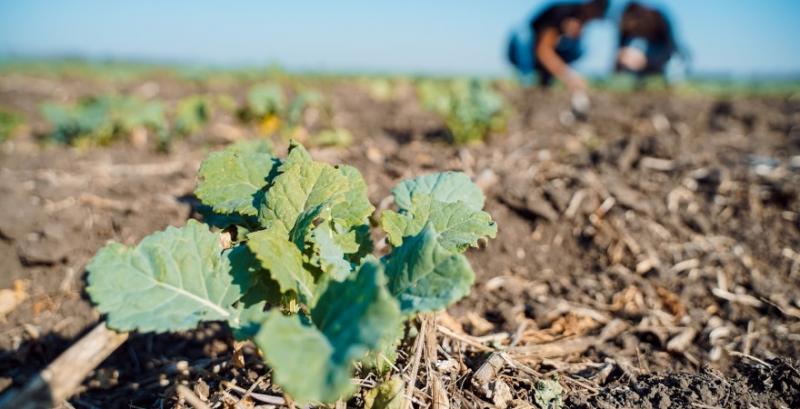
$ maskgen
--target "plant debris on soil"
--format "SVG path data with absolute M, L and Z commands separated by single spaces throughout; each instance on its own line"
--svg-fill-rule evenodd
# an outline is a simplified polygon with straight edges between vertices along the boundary
M 426 315 L 412 326 L 390 375 L 403 380 L 407 397 L 418 407 L 731 408 L 800 408 L 800 100 L 797 96 L 721 97 L 676 94 L 668 91 L 634 94 L 598 92 L 593 95 L 593 110 L 585 123 L 565 115 L 569 97 L 563 92 L 503 88 L 514 109 L 505 132 L 477 145 L 453 146 L 443 142 L 443 121 L 423 109 L 411 91 L 378 102 L 353 80 L 322 81 L 318 88 L 332 101 L 334 126 L 349 130 L 354 140 L 349 147 L 311 150 L 316 159 L 355 165 L 366 178 L 371 200 L 379 212 L 391 206 L 385 199 L 397 181 L 437 170 L 466 171 L 487 194 L 487 208 L 499 225 L 497 239 L 467 253 L 478 276 L 472 294 L 447 311 Z M 30 124 L 28 133 L 0 144 L 0 337 L 0 394 L 22 386 L 101 319 L 83 293 L 85 264 L 109 239 L 132 245 L 149 233 L 199 216 L 193 192 L 197 167 L 208 152 L 254 131 L 226 116 L 213 116 L 207 130 L 175 143 L 168 154 L 123 143 L 100 149 L 80 150 L 36 144 L 34 135 L 46 131 L 36 107 L 47 100 L 72 100 L 116 89 L 127 96 L 145 93 L 170 102 L 200 92 L 226 92 L 242 99 L 246 89 L 156 77 L 114 85 L 80 78 L 51 79 L 17 74 L 0 74 L 0 107 L 22 112 Z M 172 407 L 272 407 L 292 404 L 270 380 L 270 372 L 251 343 L 234 347 L 232 336 L 223 325 L 208 324 L 195 331 L 161 335 L 135 334 L 91 375 L 65 407 L 87 408 Z M 386 380 L 372 375 L 358 378 L 363 392 L 342 405 L 362 407 L 366 393 Z

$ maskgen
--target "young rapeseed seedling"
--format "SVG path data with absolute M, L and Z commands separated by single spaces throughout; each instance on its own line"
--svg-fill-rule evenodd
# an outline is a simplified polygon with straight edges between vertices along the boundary
M 365 369 L 376 353 L 391 358 L 402 333 L 402 323 L 421 312 L 440 310 L 468 294 L 475 276 L 463 252 L 483 237 L 495 237 L 496 225 L 484 211 L 484 194 L 463 174 L 450 172 L 427 175 L 400 183 L 393 191 L 398 212 L 384 211 L 381 223 L 394 249 L 380 260 L 373 256 L 368 219 L 374 210 L 367 197 L 367 187 L 359 171 L 347 165 L 334 166 L 314 161 L 304 147 L 293 143 L 285 160 L 274 157 L 264 142 L 245 142 L 210 155 L 201 165 L 196 195 L 211 210 L 215 226 L 237 231 L 233 243 L 226 249 L 218 231 L 192 219 L 182 228 L 171 227 L 147 237 L 133 248 L 114 242 L 101 249 L 88 266 L 88 293 L 110 328 L 123 331 L 163 332 L 193 329 L 202 321 L 226 321 L 238 339 L 251 338 L 262 351 L 277 383 L 298 402 L 331 402 L 350 396 L 356 389 L 351 380 L 356 361 L 363 360 Z

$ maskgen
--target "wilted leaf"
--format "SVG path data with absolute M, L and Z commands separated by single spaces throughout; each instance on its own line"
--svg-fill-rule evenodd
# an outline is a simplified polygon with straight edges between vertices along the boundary
M 193 329 L 200 321 L 227 320 L 231 315 L 231 306 L 241 296 L 242 288 L 240 284 L 235 284 L 230 272 L 230 264 L 227 257 L 223 257 L 218 235 L 209 231 L 208 227 L 192 219 L 182 228 L 172 227 L 144 238 L 136 247 L 130 248 L 118 243 L 112 243 L 100 250 L 87 267 L 89 274 L 87 291 L 100 312 L 107 313 L 107 322 L 110 328 L 122 331 L 161 332 Z

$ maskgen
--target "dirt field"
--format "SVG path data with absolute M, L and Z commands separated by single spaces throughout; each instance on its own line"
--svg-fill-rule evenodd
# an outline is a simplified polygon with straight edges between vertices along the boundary
M 353 82 L 327 82 L 319 87 L 332 102 L 336 125 L 349 129 L 356 139 L 348 148 L 311 149 L 317 160 L 355 165 L 366 176 L 371 201 L 380 211 L 388 205 L 384 199 L 398 180 L 441 169 L 466 171 L 487 193 L 487 209 L 499 224 L 498 238 L 467 254 L 479 278 L 471 295 L 446 312 L 436 314 L 438 350 L 416 385 L 419 407 L 429 407 L 438 382 L 453 407 L 535 407 L 537 382 L 557 373 L 566 407 L 697 408 L 800 408 L 800 97 L 713 98 L 660 92 L 649 94 L 597 93 L 589 121 L 573 123 L 563 116 L 568 96 L 558 91 L 504 90 L 514 109 L 506 132 L 480 145 L 456 148 L 442 142 L 443 126 L 438 117 L 423 111 L 410 91 L 387 101 L 377 101 Z M 36 112 L 41 101 L 64 100 L 111 91 L 107 84 L 74 77 L 56 80 L 16 74 L 0 75 L 0 106 L 27 113 L 32 125 L 26 134 L 0 145 L 0 289 L 14 289 L 22 301 L 0 320 L 0 392 L 20 386 L 101 319 L 83 293 L 85 263 L 111 238 L 131 245 L 146 235 L 195 216 L 193 192 L 198 165 L 208 152 L 251 131 L 228 116 L 216 114 L 206 132 L 178 142 L 167 155 L 125 143 L 85 151 L 37 145 L 32 136 L 45 130 Z M 69 403 L 76 408 L 183 407 L 174 387 L 183 382 L 208 401 L 233 405 L 253 386 L 242 407 L 258 406 L 260 393 L 279 396 L 253 346 L 246 346 L 245 369 L 232 366 L 231 335 L 222 325 L 208 325 L 194 332 L 163 335 L 135 335 L 93 374 Z M 241 99 L 243 90 L 162 78 L 119 85 L 121 92 L 169 100 L 199 92 L 228 92 Z M 472 376 L 498 350 L 504 357 L 489 385 Z M 277 153 L 285 152 L 285 142 L 276 141 Z M 348 403 L 356 408 L 363 403 L 358 396 Z

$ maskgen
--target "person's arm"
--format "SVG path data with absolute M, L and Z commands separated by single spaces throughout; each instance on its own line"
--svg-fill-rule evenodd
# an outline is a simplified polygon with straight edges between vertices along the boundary
M 536 47 L 536 56 L 538 61 L 554 76 L 566 84 L 569 89 L 573 91 L 584 90 L 586 87 L 585 82 L 581 76 L 573 71 L 558 55 L 555 51 L 559 38 L 559 34 L 555 28 L 545 28 L 542 32 Z

